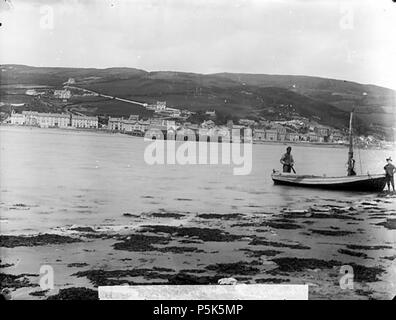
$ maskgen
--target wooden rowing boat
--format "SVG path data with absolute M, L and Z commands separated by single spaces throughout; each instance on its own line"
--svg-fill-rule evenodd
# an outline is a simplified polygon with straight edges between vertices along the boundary
M 386 182 L 385 174 L 363 175 L 356 175 L 355 168 L 355 161 L 353 158 L 353 148 L 352 125 L 353 111 L 350 115 L 349 132 L 349 139 L 348 162 L 347 176 L 332 177 L 308 175 L 299 175 L 288 173 L 280 173 L 274 170 L 271 177 L 275 184 L 323 189 L 339 190 L 360 191 L 380 192 L 384 189 Z
M 385 174 L 367 175 L 342 176 L 338 177 L 330 177 L 307 175 L 296 175 L 288 173 L 284 173 L 274 172 L 271 177 L 275 184 L 322 189 L 338 190 L 361 191 L 379 192 L 383 190 L 386 183 L 385 178 Z

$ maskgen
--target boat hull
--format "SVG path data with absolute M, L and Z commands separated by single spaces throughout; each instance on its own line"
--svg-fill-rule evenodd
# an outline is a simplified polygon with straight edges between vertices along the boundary
M 275 184 L 309 188 L 325 189 L 330 190 L 337 190 L 360 191 L 379 192 L 383 190 L 386 184 L 385 175 L 378 174 L 376 175 L 362 175 L 339 177 L 327 177 L 300 175 L 274 173 L 271 176 Z

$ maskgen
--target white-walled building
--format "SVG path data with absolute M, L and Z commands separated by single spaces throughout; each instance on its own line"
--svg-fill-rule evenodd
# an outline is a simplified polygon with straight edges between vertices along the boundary
M 130 116 L 130 118 L 129 119 L 119 118 L 114 118 L 110 117 L 108 123 L 108 128 L 109 130 L 125 132 L 145 132 L 148 128 L 150 126 L 150 122 L 149 121 L 137 120 L 139 118 L 136 116 Z
M 55 90 L 54 92 L 54 96 L 55 98 L 64 99 L 62 100 L 70 99 L 71 97 L 71 91 L 69 90 Z
M 10 123 L 14 125 L 24 125 L 25 123 L 25 116 L 23 114 L 15 113 L 14 110 L 11 114 L 10 119 Z
M 37 113 L 36 120 L 37 118 L 37 125 L 44 128 L 49 127 L 61 127 L 65 128 L 69 126 L 70 124 L 70 115 L 66 114 L 46 113 Z M 32 116 L 31 116 L 29 121 L 33 121 L 34 117 Z M 28 123 L 28 125 L 36 125 L 33 123 Z
M 98 128 L 98 117 L 94 116 L 88 116 L 72 115 L 71 124 L 72 127 L 79 128 Z
M 56 127 L 61 128 L 73 127 L 78 128 L 98 128 L 98 117 L 66 114 L 64 113 L 41 113 L 34 111 L 24 111 L 21 113 L 16 113 L 13 111 L 10 117 L 10 123 L 15 125 L 19 125 L 36 126 L 44 128 L 52 128 Z

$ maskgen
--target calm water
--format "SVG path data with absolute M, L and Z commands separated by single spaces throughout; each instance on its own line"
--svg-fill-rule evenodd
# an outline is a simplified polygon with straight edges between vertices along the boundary
M 133 214 L 162 209 L 169 211 L 229 213 L 234 212 L 257 212 L 258 208 L 269 211 L 289 206 L 303 207 L 323 199 L 359 198 L 363 195 L 340 192 L 329 192 L 274 186 L 270 177 L 273 168 L 280 169 L 279 158 L 285 149 L 285 145 L 253 145 L 253 165 L 251 175 L 234 176 L 231 165 L 149 165 L 145 163 L 143 155 L 148 142 L 136 137 L 88 132 L 81 132 L 31 128 L 1 127 L 0 132 L 0 192 L 1 233 L 14 234 L 44 232 L 54 227 L 76 224 L 101 224 L 111 219 L 115 224 L 123 219 L 122 214 L 127 212 Z M 294 146 L 293 151 L 297 172 L 303 174 L 345 175 L 347 149 Z M 360 150 L 355 155 L 359 175 L 361 159 L 363 172 L 383 173 L 384 159 L 390 155 L 396 159 L 395 151 Z

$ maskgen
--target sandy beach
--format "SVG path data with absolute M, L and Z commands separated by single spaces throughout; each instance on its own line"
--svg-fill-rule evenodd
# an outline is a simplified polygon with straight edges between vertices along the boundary
M 361 201 L 331 201 L 307 203 L 304 209 L 282 208 L 277 212 L 262 212 L 257 207 L 257 213 L 247 215 L 240 213 L 227 214 L 159 211 L 136 214 L 119 212 L 125 223 L 121 225 L 109 222 L 99 225 L 73 225 L 56 228 L 43 233 L 26 236 L 12 236 L 0 235 L 1 257 L 9 257 L 1 261 L 1 285 L 11 289 L 13 297 L 21 299 L 74 298 L 88 299 L 94 297 L 98 286 L 108 285 L 139 284 L 216 284 L 219 279 L 233 277 L 240 283 L 270 283 L 309 284 L 310 299 L 391 299 L 395 292 L 396 275 L 393 267 L 395 258 L 396 225 L 395 194 L 384 194 L 368 196 Z M 53 290 L 42 290 L 39 285 L 41 275 L 37 273 L 44 262 L 54 268 L 55 286 Z M 354 289 L 341 289 L 339 282 L 341 277 L 340 268 L 346 265 L 352 266 L 354 273 Z M 29 210 L 28 206 L 20 203 L 8 210 Z

